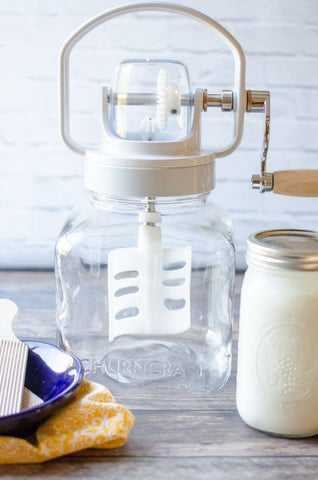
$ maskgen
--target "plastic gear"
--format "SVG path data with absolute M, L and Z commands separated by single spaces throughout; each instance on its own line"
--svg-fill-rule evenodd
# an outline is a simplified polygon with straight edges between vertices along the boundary
M 160 131 L 164 130 L 167 126 L 168 108 L 168 70 L 164 69 L 160 69 L 157 81 L 157 110 L 156 114 L 158 129 Z
M 169 83 L 169 72 L 165 69 L 161 69 L 158 76 L 157 85 L 157 112 L 156 116 L 158 128 L 159 131 L 165 130 L 167 126 L 168 115 L 176 115 L 178 123 L 181 128 L 184 128 L 185 124 L 185 114 L 184 109 L 181 108 L 181 96 L 180 91 L 178 85 L 173 83 Z

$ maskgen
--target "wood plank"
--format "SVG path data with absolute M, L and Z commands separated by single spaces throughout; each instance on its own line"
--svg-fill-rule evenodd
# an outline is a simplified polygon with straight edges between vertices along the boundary
M 51 289 L 51 290 L 55 288 L 55 283 L 54 272 L 51 270 L 46 271 L 32 270 L 27 270 L 23 271 L 17 270 L 0 270 L 0 284 L 1 288 L 4 286 L 13 290 L 15 290 L 17 287 L 21 290 L 29 290 L 41 288 Z
M 200 395 L 194 395 L 188 392 L 184 393 L 170 393 L 168 387 L 160 387 L 152 386 L 149 388 L 135 389 L 133 396 L 129 390 L 125 393 L 121 392 L 117 393 L 113 388 L 112 391 L 117 401 L 125 405 L 132 410 L 160 410 L 161 412 L 167 410 L 171 411 L 188 410 L 201 412 L 201 410 L 214 411 L 220 408 L 225 411 L 233 411 L 236 409 L 235 400 L 235 374 L 232 374 L 226 386 L 218 391 L 210 394 Z
M 23 288 L 31 289 L 38 286 L 53 288 L 55 288 L 55 284 L 54 271 L 52 270 L 0 270 L 0 285 L 3 284 L 14 286 L 18 285 Z M 235 284 L 234 289 L 236 293 L 240 293 L 241 286 L 243 279 L 243 273 L 238 272 L 235 278 Z
M 20 478 L 34 478 L 38 480 L 74 478 L 79 478 L 85 480 L 171 480 L 232 480 L 236 477 L 240 480 L 254 480 L 258 478 L 262 480 L 313 480 L 317 479 L 318 463 L 318 458 L 310 457 L 305 459 L 301 457 L 285 458 L 278 458 L 273 456 L 266 458 L 246 458 L 218 457 L 208 458 L 204 457 L 198 458 L 191 457 L 185 458 L 112 458 L 103 456 L 96 458 L 85 458 L 65 457 L 40 465 L 0 466 L 1 480 L 10 480 Z
M 89 479 L 116 479 L 123 478 L 131 480 L 146 479 L 183 480 L 232 479 L 235 474 L 240 480 L 260 478 L 266 480 L 310 478 L 317 479 L 318 463 L 318 437 L 296 440 L 276 438 L 251 429 L 241 421 L 235 407 L 235 381 L 239 296 L 243 276 L 239 274 L 236 278 L 235 289 L 234 353 L 232 374 L 228 383 L 222 390 L 208 395 L 194 395 L 187 393 L 171 394 L 168 387 L 148 387 L 135 392 L 132 397 L 131 391 L 121 392 L 117 399 L 134 410 L 137 420 L 127 443 L 123 448 L 111 450 L 86 450 L 42 465 L 0 466 L 0 478 L 11 480 L 15 478 L 60 479 L 67 477 Z M 0 296 L 8 296 L 19 303 L 20 315 L 17 324 L 18 335 L 27 338 L 42 338 L 55 342 L 55 285 L 53 272 L 2 272 L 0 274 Z
M 269 456 L 286 457 L 298 456 L 309 457 L 318 455 L 318 436 L 299 440 L 274 437 L 248 427 L 240 418 L 236 411 L 203 411 L 199 412 L 185 411 L 140 411 L 136 412 L 137 421 L 130 435 L 128 443 L 120 449 L 109 450 L 105 455 L 109 456 L 150 457 L 234 457 L 265 457 Z M 106 453 L 96 450 L 89 450 L 79 455 L 99 456 Z
M 17 335 L 21 338 L 28 339 L 32 338 L 41 339 L 54 343 L 56 342 L 55 309 L 55 280 L 53 271 L 0 271 L 0 298 L 9 298 L 18 304 L 20 313 L 15 325 Z M 234 312 L 233 335 L 234 341 L 237 340 L 238 324 L 239 294 L 242 279 L 242 275 L 237 275 L 235 283 Z M 236 358 L 234 357 L 233 364 L 235 370 Z M 232 349 L 235 355 L 235 348 Z
M 55 311 L 55 279 L 53 271 L 0 271 L 0 297 L 7 297 L 18 303 L 21 311 L 36 310 L 50 310 Z M 239 302 L 239 297 L 243 276 L 240 274 L 236 276 L 234 292 L 234 319 L 238 320 Z M 235 322 L 235 327 L 237 326 L 237 322 Z

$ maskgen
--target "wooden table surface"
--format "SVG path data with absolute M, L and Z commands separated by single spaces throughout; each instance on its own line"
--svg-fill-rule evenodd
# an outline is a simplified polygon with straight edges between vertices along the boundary
M 265 480 L 298 479 L 318 479 L 318 437 L 298 440 L 275 438 L 251 429 L 240 420 L 235 405 L 235 381 L 239 293 L 242 277 L 237 275 L 235 309 L 233 373 L 227 385 L 219 392 L 203 396 L 186 395 L 177 402 L 167 393 L 162 399 L 148 390 L 147 396 L 141 394 L 136 398 L 119 399 L 134 411 L 137 420 L 124 447 L 112 450 L 88 450 L 38 465 L 24 465 L 0 466 L 1 479 L 31 478 L 42 479 L 79 478 L 83 479 L 132 480 L 138 479 L 191 480 L 211 479 L 219 480 L 236 478 L 240 480 L 249 479 Z M 13 272 L 1 271 L 0 276 L 0 297 L 10 298 L 19 305 L 20 315 L 17 324 L 17 334 L 24 338 L 40 338 L 55 343 L 55 293 L 54 276 L 52 272 Z

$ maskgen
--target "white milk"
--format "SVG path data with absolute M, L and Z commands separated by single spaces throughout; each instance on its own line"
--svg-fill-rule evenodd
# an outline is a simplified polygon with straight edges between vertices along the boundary
M 268 257 L 259 258 L 248 254 L 247 259 L 249 266 L 242 286 L 240 320 L 237 387 L 237 408 L 242 419 L 250 426 L 274 434 L 288 436 L 306 436 L 318 433 L 318 271 L 299 270 L 300 266 L 298 257 L 276 266 Z M 311 262 L 311 268 L 318 268 L 315 262 Z M 292 269 L 292 262 L 297 263 L 297 269 Z M 253 245 L 249 244 L 249 249 L 253 251 Z M 305 268 L 310 268 L 309 263 L 305 264 Z

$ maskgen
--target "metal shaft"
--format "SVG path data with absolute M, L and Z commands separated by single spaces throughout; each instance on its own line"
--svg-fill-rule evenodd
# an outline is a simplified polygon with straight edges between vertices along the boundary
M 155 106 L 158 102 L 158 98 L 156 94 L 146 93 L 127 93 L 118 92 L 108 95 L 107 102 L 117 105 L 144 106 L 146 105 Z M 208 107 L 214 107 L 221 108 L 222 111 L 233 111 L 233 95 L 231 90 L 224 90 L 219 94 L 210 94 L 204 89 L 203 102 L 203 110 L 206 111 Z M 181 95 L 181 106 L 192 106 L 194 102 L 194 95 L 191 93 Z

